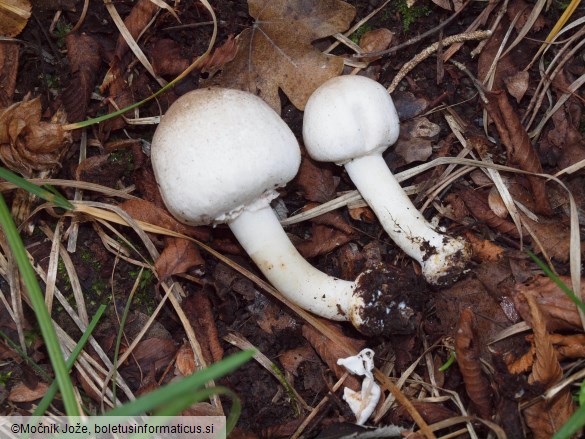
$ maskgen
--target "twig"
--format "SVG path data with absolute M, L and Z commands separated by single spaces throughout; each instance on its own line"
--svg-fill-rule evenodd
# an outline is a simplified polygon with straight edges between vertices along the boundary
M 404 77 L 419 64 L 438 50 L 440 44 L 444 47 L 456 43 L 474 40 L 482 40 L 491 36 L 492 32 L 488 30 L 486 31 L 477 31 L 453 35 L 445 38 L 442 42 L 437 42 L 426 48 L 405 64 L 397 74 L 388 88 L 388 92 L 391 93 L 395 90 L 397 86 Z
M 377 57 L 388 55 L 396 52 L 416 43 L 438 32 L 445 27 L 450 23 L 464 10 L 471 0 L 469 0 L 461 6 L 462 7 L 451 16 L 432 29 L 430 29 L 422 34 L 412 38 L 405 42 L 396 46 L 381 51 L 358 53 L 351 56 L 354 58 Z

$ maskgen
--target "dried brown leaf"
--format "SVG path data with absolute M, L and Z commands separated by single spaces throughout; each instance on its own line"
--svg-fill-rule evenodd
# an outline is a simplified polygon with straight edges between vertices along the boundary
M 19 62 L 20 46 L 17 42 L 0 41 L 0 108 L 6 107 L 11 105 L 16 86 L 16 82 L 18 71 Z
M 303 362 L 308 361 L 314 362 L 318 359 L 314 349 L 307 345 L 296 348 L 288 350 L 278 356 L 281 364 L 282 364 L 284 370 L 294 376 L 298 376 L 298 369 Z
M 201 402 L 195 404 L 185 411 L 181 412 L 180 416 L 224 416 L 224 412 L 218 407 L 214 406 L 209 403 L 205 402 Z
M 337 364 L 337 359 L 347 357 L 346 351 L 335 344 L 332 344 L 330 340 L 308 324 L 305 324 L 302 329 L 302 334 L 310 343 L 322 359 L 334 373 L 337 378 L 341 378 L 347 371 L 344 367 Z M 338 337 L 343 340 L 344 344 L 349 346 L 356 351 L 360 351 L 365 345 L 364 341 L 351 338 L 343 335 L 338 327 L 328 322 L 321 321 L 332 330 L 336 332 Z M 361 388 L 361 383 L 355 376 L 351 375 L 345 379 L 344 385 L 356 391 Z
M 325 225 L 333 227 L 347 234 L 354 234 L 354 230 L 352 226 L 347 222 L 341 213 L 335 211 L 331 212 L 328 212 L 311 219 L 314 224 Z M 317 206 L 318 204 L 310 203 L 302 210 L 309 210 Z
M 550 334 L 550 339 L 554 347 L 559 361 L 560 361 L 566 358 L 581 358 L 585 357 L 585 334 L 573 334 L 569 335 L 561 334 Z M 534 344 L 534 336 L 531 335 L 526 336 L 526 340 Z
M 271 334 L 288 329 L 289 330 L 295 328 L 297 325 L 296 321 L 290 315 L 283 311 L 281 307 L 269 302 L 262 302 L 260 312 L 257 313 L 256 324 L 265 332 Z
M 444 404 L 433 403 L 416 400 L 411 401 L 415 409 L 416 409 L 427 423 L 432 424 L 457 416 L 457 414 L 443 405 Z M 393 416 L 393 422 L 398 423 L 404 423 L 404 421 L 413 422 L 413 420 L 404 406 L 397 407 Z M 409 434 L 408 438 L 412 438 L 413 436 Z M 424 438 L 424 435 L 420 436 Z
M 363 34 L 359 41 L 359 45 L 364 52 L 376 52 L 386 50 L 391 44 L 394 34 L 393 32 L 386 28 L 379 28 L 367 32 Z M 382 57 L 364 57 L 363 60 L 367 62 L 371 62 L 379 59 Z
M 349 4 L 339 0 L 248 0 L 249 13 L 255 20 L 252 27 L 243 31 L 237 38 L 239 42 L 238 52 L 234 60 L 225 66 L 220 76 L 213 81 L 217 85 L 244 90 L 260 96 L 274 109 L 280 113 L 279 88 L 285 93 L 295 107 L 302 110 L 313 91 L 326 80 L 341 73 L 343 66 L 343 58 L 324 54 L 312 46 L 311 42 L 347 29 L 355 14 L 355 9 Z
M 509 5 L 506 12 L 509 20 L 511 21 L 515 18 L 517 14 L 521 14 L 519 18 L 515 24 L 515 28 L 518 32 L 523 28 L 526 23 L 529 16 L 532 11 L 533 5 L 528 3 L 523 0 L 513 0 Z M 541 13 L 537 18 L 533 25 L 532 30 L 533 32 L 537 32 L 541 30 L 544 26 L 546 22 L 545 17 Z
M 504 78 L 504 82 L 506 86 L 507 90 L 516 100 L 519 103 L 525 94 L 528 88 L 529 82 L 529 73 L 526 71 L 519 71 L 519 72 L 511 76 Z
M 501 90 L 500 91 L 490 92 L 486 94 L 488 101 L 486 108 L 495 125 L 501 140 L 507 151 L 508 155 L 508 160 L 512 163 L 518 165 L 522 170 L 535 173 L 542 173 L 542 167 L 540 161 L 524 127 L 523 127 L 517 112 L 511 105 L 505 92 Z M 536 210 L 540 213 L 550 216 L 553 212 L 546 193 L 545 180 L 541 178 L 532 176 L 528 176 L 534 198 L 536 205 Z
M 208 72 L 212 74 L 223 67 L 228 63 L 234 60 L 238 50 L 239 40 L 232 35 L 229 35 L 226 41 L 222 45 L 215 49 L 209 57 L 205 58 L 200 67 L 200 70 L 204 72 Z
M 204 227 L 195 227 L 187 226 L 179 222 L 170 215 L 166 210 L 159 207 L 150 202 L 139 199 L 134 199 L 123 202 L 118 206 L 135 219 L 172 230 L 201 240 L 207 240 L 211 237 L 208 229 Z
M 520 214 L 523 223 L 530 227 L 548 255 L 560 261 L 567 261 L 569 256 L 570 240 L 570 228 L 556 219 L 541 218 L 539 222 L 533 221 L 523 214 Z M 515 225 L 512 221 L 498 216 L 490 207 L 488 200 L 488 195 L 483 191 L 476 191 L 468 189 L 459 192 L 459 196 L 463 201 L 468 209 L 475 218 L 501 233 L 517 238 L 519 238 L 519 234 Z M 523 227 L 523 237 L 530 238 L 527 232 Z M 540 248 L 534 244 L 534 251 L 540 253 Z
M 20 381 L 12 387 L 7 399 L 10 401 L 18 403 L 34 401 L 43 397 L 48 389 L 49 385 L 44 382 L 38 382 L 36 386 L 31 389 L 22 382 Z
M 31 176 L 34 171 L 52 170 L 60 166 L 60 161 L 71 141 L 71 132 L 63 131 L 61 123 L 41 122 L 41 108 L 40 97 L 30 100 L 24 100 L 14 104 L 7 108 L 0 110 L 0 158 L 7 167 L 26 176 Z M 60 118 L 57 114 L 55 119 Z
M 204 291 L 198 291 L 182 301 L 182 306 L 194 330 L 198 335 L 204 358 L 208 364 L 219 361 L 223 359 L 224 351 L 219 339 L 215 316 L 214 315 L 211 301 L 208 296 Z
M 145 376 L 151 373 L 155 373 L 166 368 L 173 359 L 177 350 L 177 349 L 173 340 L 162 338 L 154 337 L 140 341 L 132 352 L 131 360 L 126 361 L 137 361 Z
M 394 35 L 389 29 L 385 28 L 380 28 L 378 29 L 370 30 L 363 34 L 359 41 L 359 45 L 363 50 L 365 52 L 372 52 L 381 51 L 387 49 L 390 45 L 392 41 Z
M 27 0 L 0 0 L 0 36 L 5 37 L 15 37 L 24 29 L 31 15 L 31 3 Z
M 196 371 L 196 367 L 193 350 L 188 342 L 184 342 L 182 346 L 178 349 L 176 360 L 176 366 L 177 374 L 183 376 L 187 376 L 191 375 Z
M 331 200 L 335 195 L 335 191 L 338 181 L 334 178 L 333 173 L 330 167 L 323 164 L 319 164 L 307 156 L 303 155 L 300 168 L 294 181 L 302 190 L 305 198 L 310 201 L 321 203 Z
M 548 389 L 562 379 L 563 373 L 547 330 L 546 323 L 540 307 L 533 296 L 526 296 L 532 319 L 531 325 L 534 333 L 535 359 L 531 373 L 528 378 L 529 383 L 539 382 Z M 549 438 L 566 422 L 573 413 L 574 409 L 570 388 L 564 388 L 553 399 L 542 401 L 523 410 L 526 423 L 532 431 L 535 438 Z
M 398 156 L 398 160 L 392 160 L 392 164 L 397 167 L 416 162 L 424 162 L 432 155 L 432 142 L 428 139 L 412 137 L 407 137 L 409 138 L 402 139 L 394 149 L 394 153 Z
M 159 8 L 155 3 L 150 0 L 138 0 L 128 15 L 124 20 L 124 23 L 132 37 L 136 39 L 138 36 L 152 19 Z M 115 55 L 112 66 L 120 61 L 128 50 L 128 45 L 123 35 L 119 35 L 116 45 L 115 51 Z
M 195 244 L 185 239 L 171 237 L 166 240 L 166 245 L 159 257 L 155 262 L 155 269 L 158 274 L 160 279 L 164 280 L 173 275 L 185 273 L 195 267 L 204 266 L 205 262 Z
M 473 312 L 470 308 L 466 308 L 461 312 L 458 324 L 457 331 L 455 335 L 455 349 L 458 365 L 464 380 L 466 391 L 470 399 L 476 407 L 481 418 L 490 419 L 492 411 L 492 394 L 489 382 L 482 372 L 481 368 L 480 351 L 477 338 L 475 334 L 474 316 Z
M 349 215 L 353 220 L 358 221 L 363 221 L 369 223 L 373 223 L 377 221 L 377 218 L 371 208 L 365 206 L 361 207 L 348 207 L 348 211 Z
M 81 121 L 85 119 L 91 96 L 96 84 L 96 76 L 101 63 L 101 58 L 99 54 L 99 42 L 93 37 L 87 34 L 71 33 L 65 37 L 65 41 L 67 49 L 67 57 L 69 62 L 72 78 L 62 94 L 62 98 L 67 114 L 68 120 L 72 122 L 77 121 Z
M 534 298 L 539 307 L 541 317 L 544 319 L 546 326 L 550 331 L 569 331 L 582 330 L 582 326 L 577 308 L 570 298 L 549 278 L 545 276 L 539 276 L 526 283 L 516 285 L 513 291 L 512 296 L 517 311 L 528 324 L 532 326 L 532 316 L 527 301 L 527 297 Z M 561 275 L 561 280 L 567 285 L 571 285 L 570 278 Z M 582 286 L 581 297 L 585 296 L 585 288 L 582 281 Z
M 509 355 L 504 358 L 509 372 L 512 374 L 519 374 L 529 372 L 534 362 L 535 349 L 533 343 L 529 350 L 518 358 L 513 358 L 513 356 Z
M 190 66 L 189 59 L 181 55 L 181 45 L 172 39 L 160 39 L 155 42 L 149 52 L 152 67 L 154 72 L 159 75 L 165 75 L 176 76 Z
M 498 261 L 504 256 L 505 250 L 501 247 L 490 240 L 482 239 L 478 237 L 472 231 L 465 231 L 464 234 L 467 240 L 471 243 L 474 259 L 484 262 L 487 261 Z
M 459 191 L 459 196 L 464 202 L 466 207 L 477 220 L 483 222 L 491 228 L 505 234 L 509 234 L 510 236 L 519 237 L 519 235 L 515 225 L 512 221 L 498 217 L 491 209 L 487 200 L 487 196 L 482 192 L 469 189 Z
M 312 235 L 310 240 L 300 242 L 297 246 L 298 251 L 306 258 L 311 258 L 319 255 L 328 253 L 336 248 L 341 246 L 354 239 L 353 234 L 348 234 L 337 229 L 318 224 L 313 224 L 311 229 L 312 231 Z

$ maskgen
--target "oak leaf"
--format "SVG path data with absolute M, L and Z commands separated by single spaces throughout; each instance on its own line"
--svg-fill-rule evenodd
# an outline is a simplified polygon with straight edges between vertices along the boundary
M 7 37 L 13 37 L 21 33 L 28 22 L 31 15 L 31 3 L 27 0 L 0 0 L 0 36 Z
M 328 79 L 340 74 L 343 67 L 343 59 L 337 56 L 329 55 L 323 53 L 310 44 L 314 41 L 341 32 L 348 28 L 355 15 L 355 8 L 347 3 L 338 0 L 248 0 L 249 13 L 255 20 L 254 24 L 238 36 L 239 46 L 235 59 L 225 66 L 221 75 L 213 80 L 214 85 L 244 90 L 260 96 L 274 109 L 280 113 L 279 87 L 284 92 L 296 108 L 303 110 L 309 97 L 316 88 Z

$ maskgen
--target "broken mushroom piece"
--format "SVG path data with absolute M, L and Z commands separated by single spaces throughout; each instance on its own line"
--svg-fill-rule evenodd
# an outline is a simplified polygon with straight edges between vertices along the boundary
M 305 108 L 303 124 L 303 138 L 309 154 L 315 160 L 333 162 L 344 166 L 353 182 L 365 200 L 375 213 L 386 231 L 398 246 L 421 265 L 423 274 L 428 283 L 445 286 L 457 279 L 466 267 L 471 257 L 471 246 L 462 238 L 453 238 L 437 232 L 425 219 L 412 203 L 392 174 L 381 155 L 386 148 L 397 141 L 399 134 L 399 119 L 391 97 L 383 86 L 371 79 L 360 76 L 339 76 L 326 81 L 310 97 Z
M 151 155 L 154 173 L 167 208 L 180 221 L 192 225 L 227 223 L 242 246 L 270 282 L 287 298 L 301 307 L 320 316 L 335 320 L 350 320 L 357 329 L 367 334 L 381 334 L 387 323 L 410 316 L 387 292 L 390 288 L 388 280 L 376 270 L 366 271 L 354 282 L 334 278 L 314 268 L 297 251 L 288 238 L 270 206 L 270 201 L 278 196 L 276 189 L 283 186 L 295 176 L 300 164 L 300 151 L 296 138 L 286 124 L 263 100 L 249 93 L 230 89 L 208 88 L 193 91 L 179 98 L 163 117 L 152 140 Z

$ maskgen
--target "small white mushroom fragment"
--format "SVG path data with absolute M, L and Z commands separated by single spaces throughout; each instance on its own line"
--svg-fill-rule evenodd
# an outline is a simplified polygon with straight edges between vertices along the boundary
M 458 278 L 471 259 L 471 246 L 462 238 L 453 238 L 437 232 L 425 219 L 412 203 L 390 171 L 381 154 L 399 138 L 399 119 L 391 97 L 383 86 L 371 79 L 361 76 L 340 76 L 328 80 L 317 89 L 309 99 L 305 108 L 303 127 L 304 142 L 310 156 L 315 160 L 333 162 L 344 166 L 357 189 L 375 213 L 384 229 L 401 249 L 421 265 L 423 274 L 428 283 L 445 286 Z
M 348 404 L 355 415 L 357 424 L 362 425 L 370 418 L 379 400 L 381 393 L 380 387 L 375 381 L 372 372 L 374 368 L 374 351 L 370 349 L 366 348 L 357 355 L 348 358 L 338 359 L 337 364 L 344 366 L 349 372 L 355 375 L 364 376 L 360 393 L 346 387 L 344 389 L 344 399 Z
M 154 173 L 167 208 L 180 221 L 192 225 L 227 223 L 237 239 L 268 280 L 287 298 L 301 307 L 318 315 L 333 320 L 350 320 L 359 331 L 368 334 L 379 334 L 384 332 L 386 326 L 398 320 L 393 316 L 399 309 L 391 309 L 392 300 L 388 279 L 378 270 L 365 271 L 353 282 L 335 278 L 316 269 L 302 257 L 291 243 L 270 206 L 270 201 L 278 196 L 276 189 L 283 186 L 295 176 L 300 164 L 300 151 L 297 140 L 287 125 L 263 100 L 250 93 L 230 89 L 208 88 L 193 91 L 179 98 L 163 117 L 152 140 L 151 155 Z

